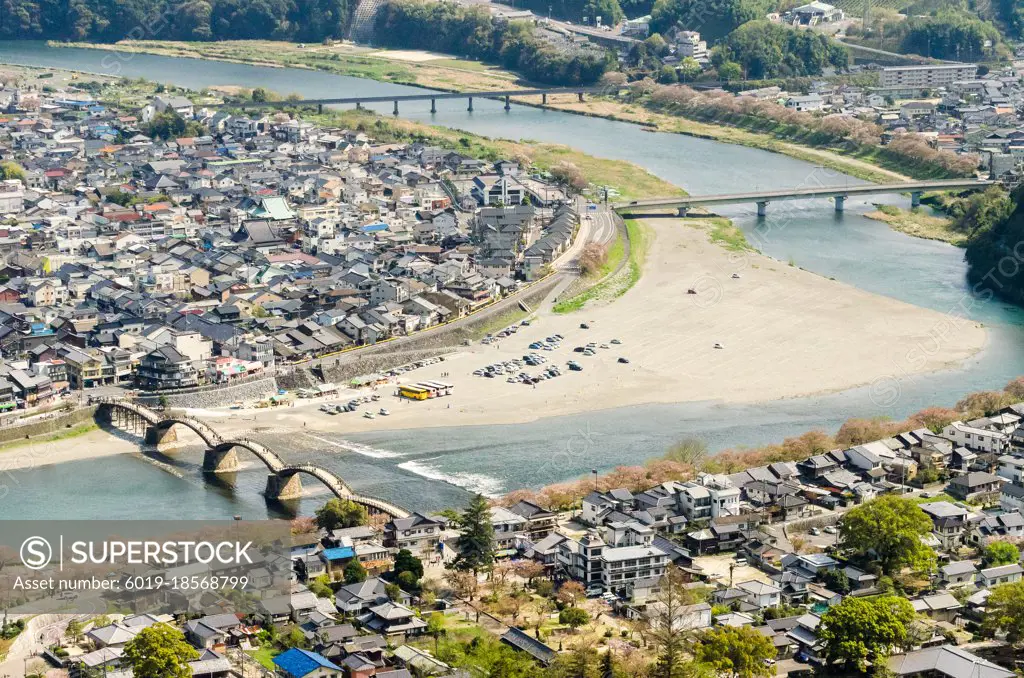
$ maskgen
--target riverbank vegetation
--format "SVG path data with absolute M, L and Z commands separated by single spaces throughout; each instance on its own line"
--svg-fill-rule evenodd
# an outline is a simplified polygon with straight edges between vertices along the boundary
M 737 125 L 713 112 L 686 112 L 649 103 L 647 97 L 657 83 L 647 80 L 631 85 L 630 96 L 624 100 L 612 96 L 591 98 L 579 103 L 574 96 L 549 96 L 547 107 L 568 112 L 640 124 L 661 131 L 712 139 L 774 152 L 873 182 L 898 181 L 909 178 L 901 161 L 890 163 L 890 168 L 882 167 L 870 148 L 855 147 L 856 155 L 841 143 L 812 147 L 816 135 L 794 123 L 788 126 L 774 121 L 740 120 Z M 322 70 L 339 74 L 451 91 L 483 91 L 491 89 L 514 89 L 520 86 L 514 73 L 485 65 L 479 61 L 450 60 L 400 61 L 387 56 L 388 52 L 373 52 L 347 45 L 299 47 L 293 43 L 244 41 L 210 43 L 162 41 L 127 41 L 102 48 L 118 51 L 151 53 L 176 57 L 205 58 L 263 65 L 267 64 Z M 924 161 L 915 161 L 924 168 L 911 173 L 917 178 L 934 178 L 945 175 Z M 626 86 L 625 75 L 612 73 L 605 76 L 610 87 Z M 912 144 L 913 152 L 927 159 L 931 150 L 926 144 Z M 87 48 L 98 46 L 85 43 L 68 45 Z
M 623 295 L 637 283 L 641 277 L 651 235 L 642 223 L 634 219 L 625 219 L 625 238 L 628 242 L 622 242 L 623 252 L 628 243 L 628 260 L 620 268 L 621 258 L 615 267 L 605 265 L 606 274 L 597 278 L 598 282 L 580 293 L 556 303 L 553 308 L 554 313 L 562 314 L 577 311 L 584 307 L 587 303 L 597 301 L 611 301 Z
M 76 438 L 84 435 L 98 428 L 95 422 L 89 421 L 71 426 L 65 429 L 36 436 L 12 441 L 0 444 L 0 454 L 10 450 L 31 446 L 54 443 Z
M 930 213 L 926 208 L 919 207 L 906 210 L 890 205 L 876 205 L 876 209 L 865 214 L 867 218 L 885 222 L 894 230 L 916 237 L 941 241 L 960 246 L 965 246 L 968 240 L 967 234 L 953 230 L 951 218 Z
M 817 116 L 789 109 L 776 103 L 747 96 L 736 96 L 723 92 L 703 92 L 681 85 L 659 85 L 650 79 L 628 84 L 628 99 L 661 113 L 689 118 L 708 123 L 734 126 L 789 142 L 828 150 L 869 162 L 884 168 L 920 179 L 934 179 L 968 175 L 977 168 L 979 159 L 972 155 L 960 155 L 944 150 L 933 149 L 924 139 L 912 134 L 900 136 L 883 146 L 881 142 L 881 129 L 873 123 L 855 119 Z
M 667 450 L 664 455 L 636 466 L 620 466 L 605 474 L 549 485 L 537 490 L 522 489 L 508 493 L 496 503 L 509 506 L 522 499 L 527 499 L 549 509 L 578 508 L 583 497 L 591 491 L 606 491 L 617 488 L 625 488 L 637 492 L 666 481 L 691 479 L 698 472 L 729 474 L 770 463 L 799 461 L 837 448 L 845 448 L 881 439 L 913 429 L 924 428 L 937 432 L 953 421 L 989 416 L 1009 405 L 1024 400 L 1024 376 L 1009 382 L 1001 391 L 985 391 L 968 394 L 952 407 L 930 407 L 915 413 L 900 422 L 884 417 L 848 419 L 833 435 L 821 430 L 814 430 L 784 440 L 780 443 L 753 448 L 738 447 L 710 455 L 704 442 L 694 438 L 684 439 Z
M 526 21 L 495 21 L 487 7 L 431 2 L 424 0 L 390 0 L 377 14 L 374 33 L 380 43 L 391 47 L 435 50 L 495 63 L 520 72 L 531 81 L 555 85 L 574 85 L 595 83 L 612 64 L 610 54 L 590 43 L 579 46 L 567 44 L 558 46 L 536 34 L 539 29 Z

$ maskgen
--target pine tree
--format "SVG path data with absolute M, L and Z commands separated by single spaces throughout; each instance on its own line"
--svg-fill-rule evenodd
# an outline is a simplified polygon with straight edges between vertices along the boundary
M 494 529 L 490 517 L 490 507 L 486 499 L 478 493 L 458 518 L 458 523 L 461 533 L 456 542 L 458 554 L 452 565 L 454 569 L 473 572 L 475 576 L 493 563 L 495 550 Z

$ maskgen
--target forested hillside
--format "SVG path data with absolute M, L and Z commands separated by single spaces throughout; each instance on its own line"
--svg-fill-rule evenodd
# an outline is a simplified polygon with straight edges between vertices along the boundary
M 800 76 L 820 74 L 825 67 L 845 68 L 848 64 L 849 56 L 846 48 L 821 34 L 809 31 L 798 31 L 763 20 L 748 22 L 732 32 L 726 40 L 723 56 L 740 64 L 747 78 L 755 79 Z
M 379 43 L 389 46 L 435 50 L 501 64 L 507 68 L 520 71 L 524 76 L 536 82 L 559 85 L 586 84 L 596 82 L 610 65 L 610 55 L 595 46 L 582 48 L 545 40 L 537 35 L 535 27 L 527 22 L 495 22 L 486 7 L 467 7 L 459 5 L 418 0 L 394 0 L 384 6 L 377 17 L 375 34 Z
M 0 0 L 0 39 L 49 39 L 111 42 L 126 38 L 179 40 L 272 39 L 311 42 L 344 37 L 355 0 L 4 0 Z
M 586 18 L 588 24 L 592 24 L 596 21 L 596 17 L 600 16 L 603 25 L 616 25 L 624 16 L 624 11 L 617 0 L 518 0 L 514 6 L 529 9 L 539 16 L 548 16 L 549 12 L 552 18 L 582 22 Z
M 1000 205 L 997 210 L 985 210 L 979 219 L 977 215 L 972 215 L 972 223 L 982 222 L 965 251 L 969 269 L 968 276 L 977 293 L 988 293 L 1024 306 L 1024 189 L 1017 189 L 1012 196 L 1009 205 Z
M 698 30 L 709 43 L 716 43 L 742 24 L 752 20 L 763 19 L 767 13 L 774 9 L 777 3 L 773 0 L 656 0 L 652 12 L 652 30 L 664 33 L 678 23 L 689 30 Z

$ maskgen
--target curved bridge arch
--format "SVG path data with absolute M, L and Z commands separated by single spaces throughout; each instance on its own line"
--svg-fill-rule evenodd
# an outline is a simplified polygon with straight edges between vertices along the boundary
M 115 415 L 123 415 L 141 420 L 146 426 L 146 442 L 159 445 L 173 435 L 173 427 L 177 425 L 185 426 L 197 434 L 208 448 L 204 463 L 204 469 L 215 472 L 228 472 L 237 470 L 237 457 L 233 457 L 235 448 L 245 449 L 258 458 L 267 468 L 269 472 L 266 495 L 279 499 L 298 496 L 301 491 L 298 474 L 310 475 L 322 483 L 338 497 L 358 503 L 374 514 L 385 514 L 393 518 L 408 517 L 409 511 L 395 504 L 376 498 L 357 494 L 348 485 L 341 476 L 321 466 L 313 464 L 288 465 L 274 450 L 259 442 L 248 438 L 226 439 L 208 424 L 197 418 L 179 415 L 167 416 L 137 403 L 114 399 L 98 399 L 99 411 L 103 411 L 112 421 Z

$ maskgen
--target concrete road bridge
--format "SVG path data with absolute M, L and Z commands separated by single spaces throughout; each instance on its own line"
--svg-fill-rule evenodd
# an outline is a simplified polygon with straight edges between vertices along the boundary
M 431 113 L 437 113 L 436 104 L 438 100 L 464 99 L 468 101 L 468 111 L 472 112 L 474 99 L 503 99 L 505 110 L 511 110 L 511 97 L 527 97 L 540 96 L 542 104 L 546 104 L 548 96 L 563 94 L 577 95 L 579 101 L 583 101 L 586 94 L 608 93 L 608 87 L 579 86 L 575 87 L 458 92 L 433 92 L 429 93 L 381 96 L 366 96 L 253 102 L 249 101 L 207 105 L 206 108 L 216 108 L 220 107 L 249 109 L 316 106 L 321 113 L 324 106 L 339 105 L 354 105 L 357 109 L 369 104 L 393 102 L 393 115 L 399 115 L 399 104 L 403 102 L 431 101 Z
M 676 208 L 680 216 L 686 216 L 689 208 L 729 204 L 756 203 L 758 216 L 765 216 L 770 202 L 824 198 L 834 198 L 835 211 L 844 211 L 845 198 L 888 193 L 910 193 L 912 206 L 919 206 L 922 193 L 928 191 L 982 189 L 996 182 L 971 178 L 960 179 L 906 182 L 889 184 L 862 184 L 846 186 L 821 186 L 727 194 L 706 195 L 643 199 L 616 204 L 612 207 L 618 212 L 630 212 L 645 208 L 655 209 Z
M 194 432 L 206 446 L 203 467 L 206 472 L 219 474 L 237 472 L 241 466 L 236 450 L 242 449 L 257 457 L 269 470 L 265 494 L 268 498 L 279 500 L 295 499 L 302 495 L 301 475 L 307 475 L 320 481 L 338 497 L 359 503 L 372 515 L 386 515 L 392 518 L 408 517 L 411 513 L 404 508 L 381 499 L 357 494 L 337 473 L 316 464 L 289 464 L 272 449 L 264 444 L 248 438 L 225 438 L 204 421 L 193 417 L 173 414 L 166 415 L 132 401 L 116 399 L 97 399 L 97 417 L 113 426 L 142 434 L 146 443 L 159 449 L 168 447 L 177 441 L 177 427 L 185 427 Z

